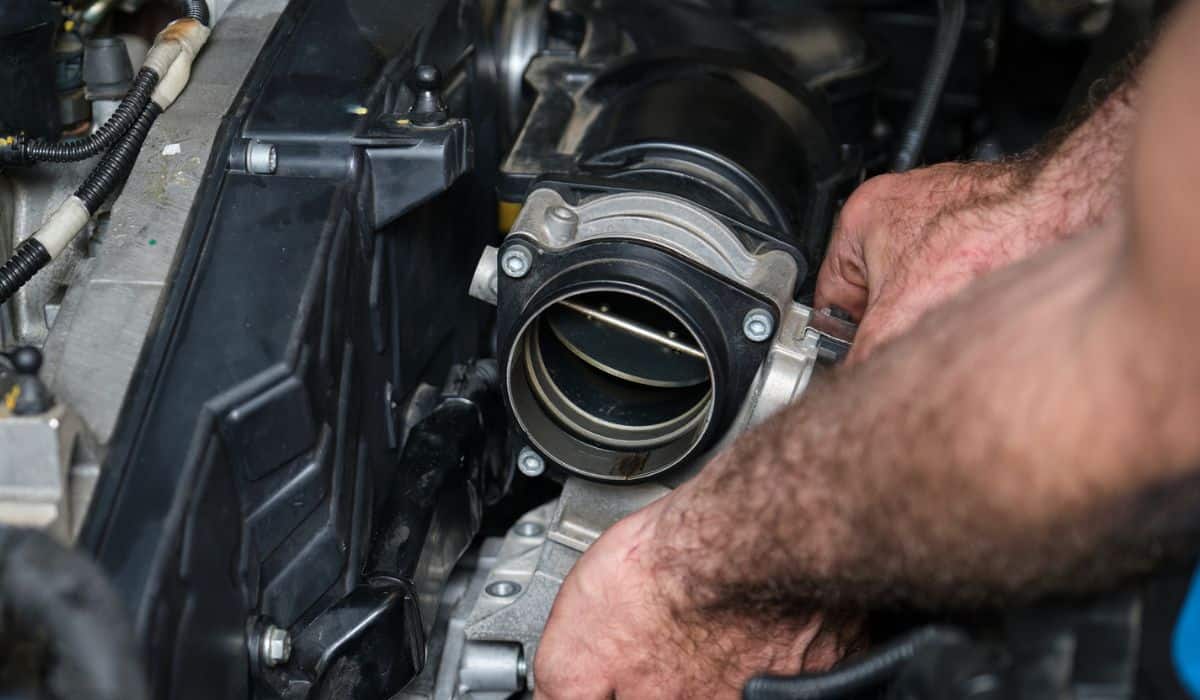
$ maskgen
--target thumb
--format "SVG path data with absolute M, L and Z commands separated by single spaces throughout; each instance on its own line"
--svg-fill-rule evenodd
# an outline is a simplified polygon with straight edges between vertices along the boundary
M 838 228 L 829 247 L 829 252 L 818 274 L 814 303 L 817 309 L 836 307 L 848 312 L 853 319 L 862 319 L 870 297 L 864 261 L 855 251 L 859 246 L 844 244 L 844 229 Z

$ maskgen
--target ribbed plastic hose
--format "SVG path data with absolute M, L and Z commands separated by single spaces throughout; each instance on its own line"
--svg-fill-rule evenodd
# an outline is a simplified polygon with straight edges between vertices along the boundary
M 84 203 L 90 213 L 94 213 L 129 174 L 154 122 L 163 111 L 157 104 L 151 102 L 146 105 L 141 114 L 129 129 L 105 155 L 74 194 Z
M 130 89 L 110 119 L 92 134 L 85 138 L 71 141 L 55 142 L 43 140 L 30 140 L 20 137 L 15 138 L 8 147 L 0 150 L 0 164 L 29 165 L 39 162 L 67 163 L 85 160 L 105 151 L 124 135 L 142 113 L 161 77 L 151 68 L 143 67 L 136 76 Z M 207 26 L 211 18 L 206 0 L 185 0 L 183 4 L 184 18 L 193 19 Z
M 78 234 L 91 216 L 129 175 L 153 124 L 163 110 L 153 93 L 161 79 L 155 71 L 144 68 L 139 73 L 133 87 L 112 119 L 90 140 L 83 144 L 23 144 L 21 148 L 47 159 L 73 160 L 93 155 L 109 145 L 108 151 L 76 192 L 55 214 L 39 233 L 23 242 L 0 270 L 0 303 L 5 303 Z M 209 14 L 205 0 L 186 0 L 184 17 L 208 27 Z M 189 63 L 209 35 L 206 28 L 202 35 L 192 37 L 192 45 L 184 46 Z M 183 81 L 171 85 L 164 103 L 169 105 L 186 83 L 186 72 Z M 0 163 L 4 154 L 14 152 L 11 146 L 6 152 L 0 152 Z M 173 73 L 169 70 L 166 78 L 171 79 Z
M 18 163 L 26 165 L 38 162 L 53 162 L 60 163 L 81 161 L 99 154 L 114 144 L 134 123 L 150 101 L 151 94 L 161 78 L 152 68 L 142 68 L 136 76 L 130 89 L 111 117 L 89 137 L 73 141 L 53 142 L 42 140 L 26 140 L 18 139 L 0 155 L 0 162 Z
M 185 17 L 196 20 L 209 27 L 210 16 L 206 0 L 187 0 L 185 3 Z
M 29 238 L 22 242 L 11 257 L 0 269 L 0 304 L 6 301 L 14 294 L 52 259 L 42 244 L 34 238 Z
M 93 214 L 128 176 L 154 122 L 163 111 L 157 104 L 151 102 L 146 105 L 138 119 L 106 154 L 75 193 L 89 214 Z M 6 302 L 38 272 L 50 262 L 51 256 L 40 241 L 32 237 L 22 242 L 13 255 L 0 269 L 0 303 Z
M 966 0 L 938 0 L 939 17 L 934 44 L 920 90 L 909 117 L 893 165 L 893 172 L 903 172 L 910 170 L 918 164 L 934 117 L 939 106 L 961 37 L 966 18 Z

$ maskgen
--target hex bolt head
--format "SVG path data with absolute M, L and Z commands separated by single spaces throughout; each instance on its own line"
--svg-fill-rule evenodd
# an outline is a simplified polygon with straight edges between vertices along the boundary
M 246 170 L 253 174 L 268 175 L 276 173 L 278 162 L 276 145 L 254 141 L 248 146 L 246 157 Z
M 526 275 L 532 267 L 533 257 L 529 249 L 522 245 L 510 245 L 501 255 L 501 268 L 509 277 L 520 278 Z
M 504 598 L 511 597 L 520 592 L 521 588 L 520 584 L 513 581 L 505 580 L 499 580 L 488 584 L 485 588 L 486 593 L 494 597 L 500 597 Z
M 546 227 L 551 239 L 559 243 L 566 243 L 573 238 L 578 228 L 579 218 L 572 210 L 562 206 L 553 206 L 546 211 L 545 218 Z
M 519 453 L 517 459 L 517 465 L 522 474 L 528 477 L 536 477 L 541 475 L 545 469 L 544 459 L 536 452 L 528 447 L 523 447 Z
M 774 329 L 774 321 L 772 315 L 766 309 L 754 309 L 747 313 L 743 322 L 743 331 L 746 338 L 754 342 L 763 342 L 770 338 Z
M 286 663 L 290 658 L 292 651 L 292 641 L 288 631 L 271 624 L 262 632 L 260 653 L 262 663 L 268 667 L 274 667 Z

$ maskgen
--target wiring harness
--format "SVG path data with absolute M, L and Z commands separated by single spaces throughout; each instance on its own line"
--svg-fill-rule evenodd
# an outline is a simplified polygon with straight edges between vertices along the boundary
M 83 160 L 104 152 L 103 157 L 72 197 L 63 202 L 41 229 L 21 243 L 0 270 L 0 303 L 6 302 L 40 270 L 61 253 L 87 225 L 91 217 L 128 176 L 155 120 L 176 100 L 188 83 L 194 60 L 210 36 L 208 8 L 204 0 L 187 0 L 184 16 L 168 25 L 157 37 L 132 87 L 112 117 L 91 136 L 77 142 L 55 143 L 36 140 L 15 139 L 0 154 L 0 163 L 28 165 L 39 161 L 66 162 Z

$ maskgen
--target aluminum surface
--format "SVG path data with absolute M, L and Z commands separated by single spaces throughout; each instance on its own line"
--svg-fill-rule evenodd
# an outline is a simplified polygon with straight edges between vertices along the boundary
M 522 90 L 525 72 L 530 62 L 542 49 L 546 39 L 546 12 L 547 0 L 512 0 L 502 3 L 502 15 L 498 32 L 497 69 L 499 75 L 502 110 L 506 130 L 515 135 L 522 118 Z
M 546 249 L 556 250 L 592 240 L 629 240 L 652 244 L 693 262 L 715 274 L 757 291 L 782 308 L 791 302 L 798 276 L 796 261 L 784 251 L 775 250 L 757 254 L 749 252 L 736 234 L 716 216 L 682 198 L 652 192 L 630 192 L 601 196 L 572 207 L 557 193 L 549 189 L 536 189 L 529 195 L 515 222 L 510 235 L 528 236 Z M 563 238 L 547 226 L 547 212 L 555 207 L 574 212 L 579 221 L 572 236 Z
M 45 530 L 64 543 L 72 541 L 82 521 L 96 479 L 92 445 L 79 418 L 65 404 L 59 403 L 44 413 L 35 415 L 0 415 L 0 524 Z
M 462 598 L 454 614 L 462 627 L 450 626 L 435 696 L 440 699 L 468 697 L 481 700 L 510 695 L 489 696 L 472 690 L 498 691 L 507 670 L 517 670 L 517 658 L 523 659 L 526 687 L 534 687 L 532 662 L 552 605 L 563 580 L 585 550 L 612 524 L 669 492 L 667 488 L 652 484 L 613 486 L 572 478 L 566 481 L 561 497 L 526 514 L 511 528 L 502 542 L 484 545 L 495 553 L 490 566 L 477 569 L 470 593 Z M 522 587 L 518 595 L 489 595 L 489 587 L 498 582 L 512 582 Z M 494 682 L 483 683 L 480 673 L 484 668 Z M 509 666 L 491 665 L 502 658 L 510 660 Z M 456 656 L 451 652 L 465 647 L 468 653 Z M 522 651 L 520 657 L 513 653 L 514 646 Z
M 0 521 L 46 528 L 61 539 L 71 541 L 83 519 L 140 352 L 153 325 L 221 119 L 231 105 L 287 0 L 219 0 L 213 9 L 217 21 L 211 41 L 195 63 L 191 81 L 179 100 L 157 120 L 128 180 L 110 209 L 107 205 L 65 251 L 0 309 L 0 347 L 42 345 L 44 357 L 42 376 L 58 402 L 44 417 L 0 417 Z M 0 252 L 5 258 L 17 244 L 37 231 L 51 212 L 82 182 L 98 159 L 71 164 L 42 164 L 26 169 L 12 169 L 0 177 Z

